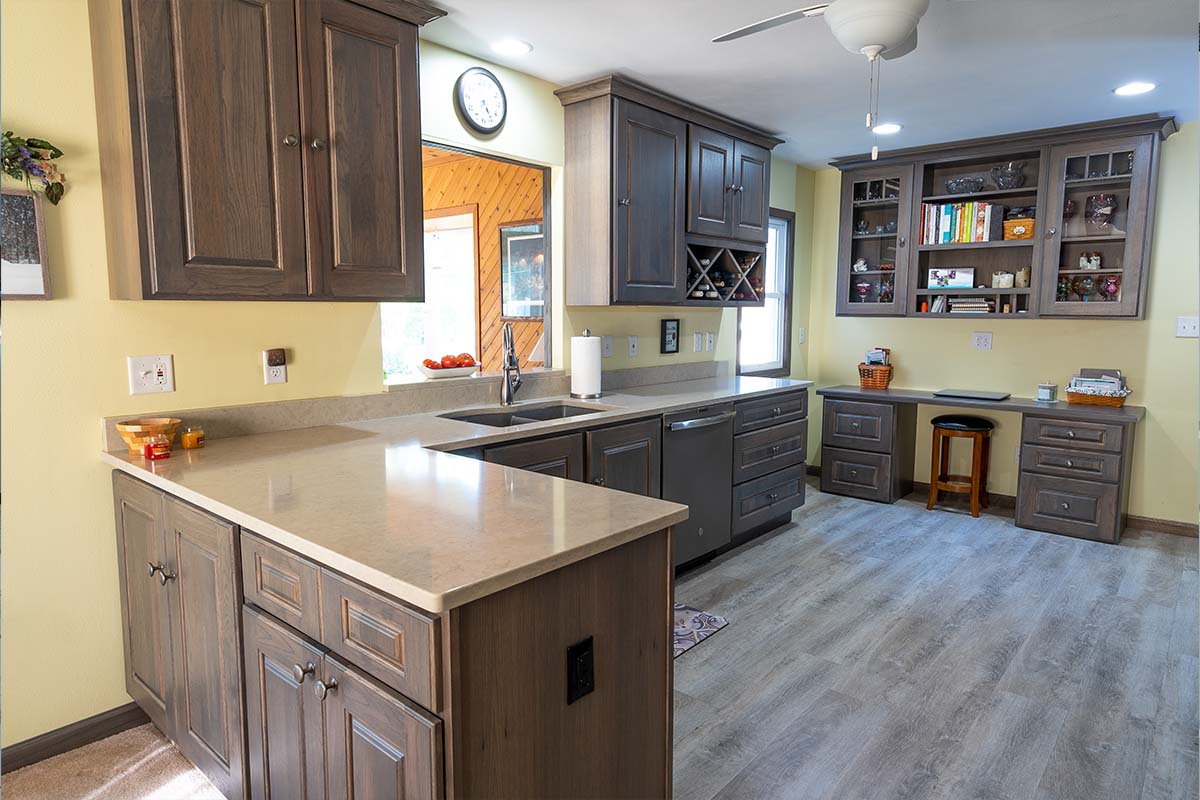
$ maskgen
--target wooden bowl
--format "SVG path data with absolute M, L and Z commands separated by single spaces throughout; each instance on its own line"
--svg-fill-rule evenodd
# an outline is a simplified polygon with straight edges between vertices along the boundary
M 173 441 L 181 421 L 179 418 L 140 418 L 123 421 L 116 424 L 117 429 L 126 444 L 131 455 L 142 455 L 143 447 L 150 436 L 158 434 L 166 435 L 169 441 Z

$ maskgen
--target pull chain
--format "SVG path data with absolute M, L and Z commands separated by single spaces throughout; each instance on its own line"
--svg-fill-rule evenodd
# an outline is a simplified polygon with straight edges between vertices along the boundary
M 877 160 L 879 151 L 877 140 L 877 134 L 873 131 L 879 119 L 879 92 L 881 73 L 881 65 L 878 56 L 869 59 L 870 78 L 869 83 L 869 109 L 867 115 L 867 127 L 872 131 L 872 141 L 871 160 Z

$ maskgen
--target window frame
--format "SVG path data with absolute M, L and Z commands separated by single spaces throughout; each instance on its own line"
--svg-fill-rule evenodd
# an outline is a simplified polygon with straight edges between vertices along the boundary
M 793 299 L 796 224 L 796 212 L 772 207 L 769 210 L 769 221 L 776 219 L 784 221 L 786 231 L 784 237 L 784 256 L 786 283 L 782 295 L 780 321 L 782 328 L 781 367 L 771 367 L 760 369 L 744 369 L 741 361 L 741 338 L 743 309 L 738 308 L 736 355 L 736 374 L 740 376 L 767 377 L 789 377 L 791 373 L 792 307 Z

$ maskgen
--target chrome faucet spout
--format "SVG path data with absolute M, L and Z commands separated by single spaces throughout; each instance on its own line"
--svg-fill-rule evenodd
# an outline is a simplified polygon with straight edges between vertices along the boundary
M 510 405 L 514 403 L 515 395 L 522 383 L 522 379 L 519 366 L 519 359 L 515 351 L 514 335 L 511 323 L 505 323 L 502 330 L 502 370 L 501 405 Z

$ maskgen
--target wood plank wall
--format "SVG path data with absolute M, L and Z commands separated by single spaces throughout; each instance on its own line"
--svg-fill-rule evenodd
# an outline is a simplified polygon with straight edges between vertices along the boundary
M 424 206 L 425 213 L 475 204 L 478 209 L 477 229 L 479 342 L 477 352 L 484 370 L 495 371 L 501 369 L 501 326 L 500 226 L 508 224 L 543 220 L 543 174 L 541 170 L 469 155 L 450 152 L 426 146 L 423 150 Z M 528 357 L 543 331 L 543 321 L 539 320 L 513 320 L 516 347 L 522 368 L 529 365 Z

